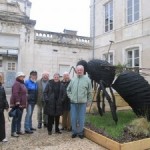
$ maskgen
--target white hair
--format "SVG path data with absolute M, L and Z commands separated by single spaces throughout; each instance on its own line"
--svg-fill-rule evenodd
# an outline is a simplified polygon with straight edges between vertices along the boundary
M 65 75 L 70 73 L 66 71 L 62 74 Z
M 84 69 L 84 66 L 83 65 L 79 65 L 76 67 L 77 69 L 80 68 Z

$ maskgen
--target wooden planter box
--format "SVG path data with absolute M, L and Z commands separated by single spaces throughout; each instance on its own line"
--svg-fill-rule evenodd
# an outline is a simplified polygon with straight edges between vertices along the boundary
M 142 150 L 149 149 L 150 147 L 150 138 L 148 138 L 144 139 L 131 142 L 125 143 L 119 143 L 115 141 L 113 141 L 113 140 L 106 137 L 91 130 L 86 128 L 84 128 L 84 131 L 85 137 L 94 142 L 108 149 L 113 150 Z
M 116 103 L 117 108 L 118 107 L 122 107 L 129 106 L 127 102 L 117 93 L 113 94 L 115 95 Z

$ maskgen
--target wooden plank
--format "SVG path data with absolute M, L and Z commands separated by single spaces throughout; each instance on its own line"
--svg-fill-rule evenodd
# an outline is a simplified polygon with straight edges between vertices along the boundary
M 115 141 L 114 141 L 110 139 L 95 132 L 89 129 L 85 128 L 84 132 L 85 136 L 85 137 L 98 144 L 108 149 L 115 150 L 120 150 L 120 144 Z
M 131 142 L 125 143 L 122 144 L 115 141 L 106 137 L 91 130 L 86 128 L 84 128 L 84 131 L 85 137 L 98 144 L 108 149 L 115 150 L 143 150 L 150 149 L 150 138 L 148 138 L 144 139 Z
M 143 150 L 150 149 L 150 138 L 148 138 L 144 139 L 135 141 L 122 144 L 120 144 L 121 146 L 121 150 L 130 150 L 128 149 L 137 150 Z
M 121 107 L 130 106 L 128 104 L 119 94 L 115 93 L 114 96 L 115 94 L 116 104 L 117 107 Z

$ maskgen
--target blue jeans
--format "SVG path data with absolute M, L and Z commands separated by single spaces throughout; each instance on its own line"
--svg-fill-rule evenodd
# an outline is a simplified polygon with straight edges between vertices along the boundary
M 25 131 L 30 131 L 32 127 L 32 116 L 35 105 L 36 104 L 28 104 L 27 108 L 27 112 L 25 117 L 25 121 L 24 125 Z
M 71 120 L 72 130 L 72 134 L 83 135 L 84 125 L 85 121 L 86 107 L 86 103 L 82 103 L 74 104 L 72 102 L 71 107 L 71 112 L 70 110 L 71 114 Z
M 23 111 L 24 110 L 20 108 L 19 110 L 21 111 L 18 111 L 18 115 L 12 118 L 11 131 L 11 133 L 16 132 L 20 132 L 21 130 L 21 123 Z

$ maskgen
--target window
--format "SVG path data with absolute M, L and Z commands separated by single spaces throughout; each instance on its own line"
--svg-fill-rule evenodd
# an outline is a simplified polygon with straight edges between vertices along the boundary
M 2 60 L 0 60 L 0 69 L 2 66 Z
M 139 20 L 139 0 L 127 0 L 127 22 L 129 23 Z
M 111 30 L 113 30 L 113 1 L 111 1 L 105 5 L 105 32 L 107 32 Z
M 67 71 L 68 73 L 70 70 L 69 71 L 70 65 L 59 65 L 59 70 L 60 76 L 63 76 L 63 73 Z
M 127 50 L 127 66 L 130 67 L 139 67 L 139 48 L 135 48 L 133 49 Z
M 107 61 L 111 64 L 113 65 L 113 53 L 109 53 L 107 58 L 107 54 L 103 54 L 103 59 Z
M 8 69 L 9 71 L 16 70 L 16 63 L 13 62 L 9 62 L 8 65 Z

